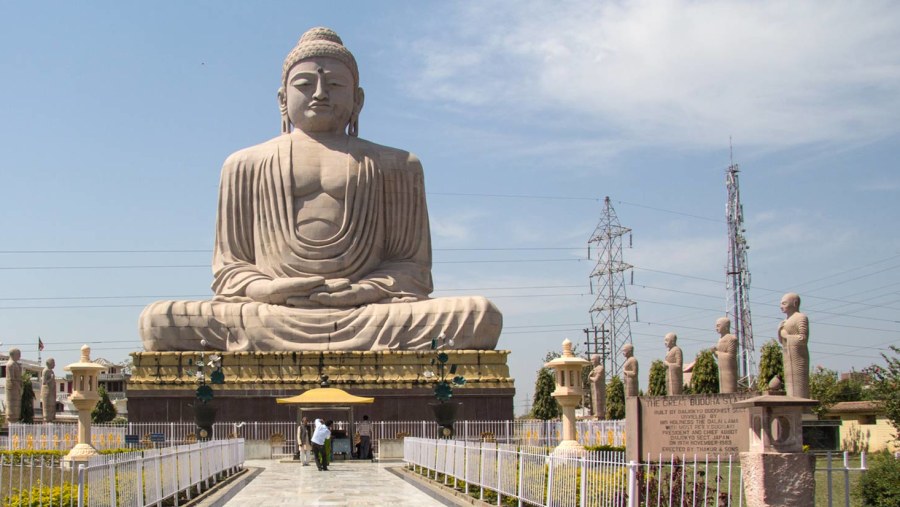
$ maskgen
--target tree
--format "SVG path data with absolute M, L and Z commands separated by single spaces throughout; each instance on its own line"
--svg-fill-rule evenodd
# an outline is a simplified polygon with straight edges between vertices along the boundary
M 897 432 L 896 438 L 900 439 L 900 357 L 896 356 L 900 353 L 900 347 L 891 345 L 890 349 L 895 357 L 888 357 L 885 353 L 881 354 L 887 366 L 874 365 L 867 369 L 872 381 L 872 391 L 871 398 L 880 402 L 888 418 Z
M 613 420 L 623 419 L 625 416 L 625 398 L 624 385 L 618 376 L 613 376 L 607 386 L 607 411 L 606 418 Z
M 35 395 L 32 384 L 32 374 L 29 372 L 25 372 L 22 377 L 22 388 L 20 422 L 28 424 L 34 424 L 34 403 Z
M 532 416 L 537 419 L 548 420 L 559 417 L 561 410 L 559 405 L 555 398 L 552 397 L 552 393 L 555 389 L 555 380 L 551 369 L 547 368 L 541 368 L 538 372 L 535 387 L 535 393 L 533 399 L 532 412 Z
M 667 393 L 666 377 L 667 373 L 667 369 L 662 360 L 654 360 L 651 364 L 649 372 L 648 393 L 651 396 L 665 396 Z
M 695 360 L 690 383 L 692 394 L 717 394 L 719 391 L 719 380 L 718 367 L 712 351 L 707 349 L 698 353 Z
M 98 393 L 100 396 L 100 400 L 91 413 L 92 421 L 94 423 L 106 423 L 111 421 L 116 417 L 117 412 L 111 401 L 105 387 L 100 387 Z
M 777 375 L 784 383 L 783 355 L 781 346 L 773 339 L 768 341 L 762 346 L 761 351 L 758 382 L 758 390 L 763 393 L 767 391 L 769 382 Z
M 818 365 L 810 376 L 810 397 L 820 403 L 812 409 L 820 419 L 827 413 L 828 409 L 837 402 L 838 394 L 838 372 L 825 368 Z

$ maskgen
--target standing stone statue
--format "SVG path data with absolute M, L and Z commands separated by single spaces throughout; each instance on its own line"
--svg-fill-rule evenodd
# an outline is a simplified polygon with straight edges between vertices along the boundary
M 667 355 L 665 356 L 664 363 L 667 368 L 667 395 L 671 396 L 683 394 L 683 357 L 681 349 L 677 345 L 677 337 L 675 333 L 667 333 L 664 338 L 665 344 L 668 349 Z
M 731 321 L 727 318 L 723 317 L 716 321 L 716 330 L 720 336 L 716 346 L 712 350 L 716 353 L 719 375 L 719 392 L 724 394 L 737 392 L 737 385 L 738 367 L 737 363 L 738 343 L 736 336 L 730 333 Z
M 55 367 L 55 361 L 52 357 L 46 360 L 46 367 L 42 370 L 41 377 L 41 399 L 43 410 L 43 418 L 44 422 L 54 422 L 56 414 L 56 404 L 57 392 L 54 369 Z
M 23 381 L 22 377 L 23 371 L 21 364 L 19 362 L 21 355 L 20 349 L 16 348 L 11 348 L 9 352 L 9 359 L 6 364 L 5 391 L 6 414 L 8 423 L 19 422 L 21 418 L 21 404 L 23 388 Z
M 808 349 L 809 331 L 809 324 L 807 316 L 799 311 L 800 305 L 800 296 L 795 293 L 788 293 L 781 298 L 780 308 L 787 318 L 779 324 L 778 332 L 779 340 L 783 348 L 785 382 L 787 395 L 802 398 L 809 398 L 809 353 Z
M 626 360 L 623 364 L 622 368 L 624 380 L 625 396 L 638 396 L 639 392 L 639 367 L 638 362 L 633 355 L 634 346 L 630 343 L 622 346 L 621 351 Z
M 213 265 L 212 301 L 159 301 L 142 311 L 138 326 L 146 351 L 187 351 L 208 348 L 225 351 L 400 350 L 430 349 L 432 339 L 443 333 L 453 349 L 495 349 L 502 326 L 501 312 L 483 296 L 432 298 L 432 254 L 422 166 L 418 158 L 409 152 L 380 145 L 358 138 L 359 116 L 364 102 L 357 62 L 335 31 L 321 27 L 308 30 L 285 58 L 277 97 L 281 114 L 281 136 L 228 156 L 221 173 Z
M 605 369 L 601 361 L 601 356 L 596 354 L 591 357 L 593 368 L 589 376 L 591 383 L 592 407 L 593 415 L 599 419 L 605 419 L 606 409 L 606 388 Z

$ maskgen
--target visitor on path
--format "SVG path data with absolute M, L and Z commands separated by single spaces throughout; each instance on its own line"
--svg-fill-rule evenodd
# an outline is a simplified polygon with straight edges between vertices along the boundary
M 358 451 L 358 459 L 371 459 L 371 447 L 372 425 L 367 414 L 363 416 L 363 421 L 358 424 L 357 429 L 357 434 L 359 435 L 360 439 Z
M 310 437 L 310 429 L 308 419 L 303 417 L 297 429 L 297 444 L 298 448 L 297 453 L 297 459 L 301 457 L 303 466 L 309 466 L 311 448 Z
M 330 429 L 334 421 L 329 420 L 323 424 L 322 419 L 315 419 L 315 429 L 311 441 L 312 448 L 318 470 L 323 471 L 327 471 L 328 460 L 326 454 L 325 444 L 331 435 Z

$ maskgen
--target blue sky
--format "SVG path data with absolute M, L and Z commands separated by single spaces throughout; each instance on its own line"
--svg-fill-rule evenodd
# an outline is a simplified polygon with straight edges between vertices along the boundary
M 625 260 L 637 267 L 627 295 L 638 302 L 640 321 L 631 324 L 643 385 L 651 361 L 664 356 L 663 334 L 676 331 L 687 359 L 715 343 L 714 323 L 725 307 L 724 268 L 726 249 L 724 169 L 729 165 L 729 137 L 739 164 L 753 283 L 751 293 L 757 347 L 774 336 L 781 315 L 777 304 L 782 292 L 796 289 L 811 320 L 811 363 L 839 370 L 859 369 L 879 360 L 879 353 L 900 340 L 900 246 L 897 223 L 900 192 L 900 12 L 892 2 L 697 2 L 669 0 L 624 2 L 331 2 L 324 8 L 301 2 L 153 4 L 90 3 L 0 4 L 0 225 L 0 341 L 35 359 L 37 335 L 60 366 L 73 362 L 82 343 L 93 344 L 95 355 L 118 361 L 140 347 L 136 322 L 142 307 L 157 298 L 210 297 L 210 264 L 219 171 L 227 154 L 278 135 L 279 119 L 275 99 L 283 58 L 305 29 L 322 24 L 335 29 L 358 60 L 367 102 L 360 121 L 360 137 L 415 152 L 424 162 L 434 245 L 436 296 L 480 293 L 493 299 L 506 316 L 500 348 L 511 350 L 510 365 L 517 382 L 517 409 L 532 395 L 535 372 L 544 354 L 568 338 L 580 343 L 592 301 L 588 283 L 587 240 L 599 219 L 604 195 L 610 196 L 623 224 L 635 230 Z

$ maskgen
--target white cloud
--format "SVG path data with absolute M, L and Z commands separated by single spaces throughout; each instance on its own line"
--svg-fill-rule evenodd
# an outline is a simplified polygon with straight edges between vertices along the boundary
M 489 112 L 495 107 L 514 107 L 537 122 L 567 120 L 591 129 L 616 131 L 629 142 L 695 147 L 722 146 L 730 134 L 744 145 L 792 146 L 800 144 L 877 138 L 897 132 L 900 110 L 900 11 L 893 2 L 781 1 L 731 1 L 643 0 L 627 2 L 572 1 L 559 2 L 525 1 L 463 4 L 449 20 L 441 19 L 443 31 L 416 45 L 424 66 L 413 85 L 419 96 L 443 100 Z

